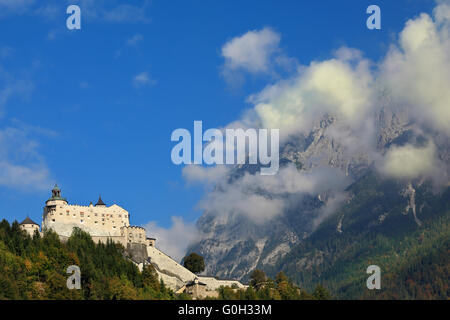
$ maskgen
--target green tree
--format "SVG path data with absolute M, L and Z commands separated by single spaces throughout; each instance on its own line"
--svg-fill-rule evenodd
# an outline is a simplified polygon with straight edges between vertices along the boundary
M 267 281 L 267 277 L 264 271 L 263 271 L 259 269 L 256 269 L 251 273 L 250 278 L 250 285 L 254 287 L 258 286 L 258 285 Z
M 158 277 L 158 275 L 153 265 L 147 265 L 143 268 L 142 273 L 142 279 L 143 285 L 149 287 L 155 291 L 159 291 L 160 289 L 160 283 Z
M 328 290 L 321 285 L 317 285 L 313 293 L 314 298 L 318 300 L 329 300 L 331 299 L 331 295 Z
M 184 263 L 184 267 L 185 267 L 189 270 L 194 273 L 199 273 L 203 271 L 204 271 L 205 267 L 204 258 L 200 255 L 194 252 L 187 256 L 183 259 Z

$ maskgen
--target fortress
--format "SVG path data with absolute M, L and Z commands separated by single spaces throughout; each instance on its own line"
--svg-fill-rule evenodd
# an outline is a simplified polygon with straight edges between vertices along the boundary
M 108 207 L 100 197 L 94 206 L 91 201 L 90 206 L 70 205 L 66 199 L 62 197 L 60 188 L 55 184 L 50 198 L 46 201 L 43 212 L 42 228 L 28 217 L 19 226 L 32 236 L 36 231 L 42 235 L 45 230 L 54 230 L 64 242 L 71 236 L 73 228 L 77 227 L 89 233 L 95 242 L 105 242 L 110 240 L 123 245 L 131 260 L 142 270 L 143 266 L 149 264 L 153 265 L 159 276 L 169 288 L 178 293 L 184 292 L 191 294 L 193 298 L 212 297 L 217 296 L 217 289 L 221 286 L 231 286 L 242 289 L 247 287 L 235 280 L 220 280 L 213 277 L 201 276 L 196 275 L 156 248 L 156 239 L 147 237 L 145 228 L 130 225 L 130 215 L 128 211 L 115 204 Z

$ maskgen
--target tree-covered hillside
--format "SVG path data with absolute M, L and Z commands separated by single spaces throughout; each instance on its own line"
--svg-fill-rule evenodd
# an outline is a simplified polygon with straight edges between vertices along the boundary
M 448 299 L 450 295 L 449 281 L 450 277 L 450 188 L 437 193 L 426 183 L 418 183 L 415 187 L 415 206 L 420 226 L 415 222 L 411 208 L 407 209 L 408 199 L 402 192 L 404 184 L 390 180 L 383 179 L 373 174 L 369 174 L 352 185 L 347 191 L 353 195 L 350 201 L 341 209 L 327 220 L 308 238 L 303 241 L 273 268 L 265 271 L 271 274 L 282 270 L 299 284 L 307 289 L 311 289 L 319 283 L 324 284 L 337 298 L 364 299 Z M 378 265 L 381 269 L 381 290 L 367 290 L 366 281 L 369 276 L 366 272 L 368 265 Z
M 42 237 L 37 233 L 31 238 L 22 230 L 17 222 L 10 224 L 4 219 L 0 224 L 0 299 L 174 299 L 179 297 L 159 282 L 156 272 L 151 266 L 145 268 L 141 274 L 135 265 L 124 257 L 125 252 L 122 246 L 113 243 L 101 244 L 95 244 L 89 235 L 76 228 L 67 243 L 62 243 L 56 233 L 49 231 Z M 76 265 L 81 268 L 81 290 L 68 290 L 66 283 L 70 274 L 66 274 L 67 266 Z
M 163 282 L 158 280 L 158 276 L 153 266 L 147 265 L 141 273 L 135 264 L 128 259 L 126 251 L 121 245 L 112 242 L 95 244 L 89 234 L 79 229 L 74 229 L 73 233 L 67 242 L 61 242 L 57 234 L 52 231 L 45 232 L 42 238 L 37 231 L 32 238 L 15 222 L 11 225 L 4 219 L 0 224 L 0 299 L 75 299 L 100 300 L 123 299 L 131 300 L 138 299 L 191 299 L 187 293 L 177 294 L 165 287 Z M 280 273 L 274 281 L 264 276 L 263 283 L 256 283 L 245 290 L 237 290 L 237 288 L 225 287 L 220 287 L 218 299 L 248 300 L 271 299 L 281 300 L 302 299 L 327 299 L 331 297 L 327 290 L 318 286 L 311 295 L 300 289 L 284 274 Z M 77 265 L 81 271 L 81 290 L 67 288 L 67 280 L 70 275 L 65 272 L 70 265 Z

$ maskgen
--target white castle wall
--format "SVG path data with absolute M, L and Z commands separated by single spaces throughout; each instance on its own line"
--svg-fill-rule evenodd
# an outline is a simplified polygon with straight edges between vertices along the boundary
M 196 278 L 201 282 L 206 283 L 206 291 L 214 291 L 221 286 L 232 286 L 234 283 L 239 288 L 245 289 L 247 287 L 238 281 L 234 280 L 219 280 L 213 277 L 198 276 L 193 273 L 161 251 L 154 247 L 147 247 L 147 250 L 150 261 L 155 267 L 158 274 L 169 288 L 175 291 L 184 286 L 187 282 L 192 281 Z
M 129 213 L 125 210 L 117 205 L 113 205 L 109 207 L 103 206 L 88 206 L 70 205 L 61 200 L 48 201 L 44 209 L 42 228 L 50 228 L 60 235 L 67 237 L 71 235 L 73 227 L 78 227 L 87 232 L 96 236 L 111 237 L 124 236 L 121 233 L 121 227 L 129 227 Z
M 215 290 L 219 288 L 221 286 L 227 286 L 231 287 L 236 284 L 237 288 L 244 289 L 248 287 L 236 280 L 220 280 L 213 277 L 198 276 L 198 280 L 201 282 L 205 283 L 207 286 L 207 290 Z
M 142 244 L 147 245 L 148 242 L 146 236 L 146 232 L 144 228 L 136 226 L 125 226 L 127 227 L 122 227 L 121 231 L 122 233 L 121 235 L 123 236 L 126 242 L 131 243 L 138 243 Z
M 151 263 L 155 266 L 159 276 L 163 279 L 164 283 L 171 289 L 176 290 L 183 286 L 186 282 L 191 281 L 195 279 L 196 275 L 178 263 L 167 255 L 156 248 L 151 246 L 147 247 L 147 252 Z
M 32 238 L 36 230 L 39 231 L 39 226 L 34 224 L 23 224 L 19 226 L 21 229 L 26 231 Z

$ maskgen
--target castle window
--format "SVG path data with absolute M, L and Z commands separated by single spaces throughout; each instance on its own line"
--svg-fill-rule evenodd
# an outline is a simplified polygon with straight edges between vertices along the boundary
M 102 217 L 102 221 L 105 221 L 104 217 L 103 219 Z
M 80 221 L 82 224 L 84 220 L 80 220 Z
M 113 226 L 113 229 L 117 228 L 115 227 L 117 226 Z
M 52 219 L 52 222 L 55 222 L 55 219 Z
M 102 214 L 102 217 L 105 217 L 105 214 Z
M 99 222 L 96 221 L 93 223 L 97 224 Z
M 97 216 L 97 213 L 95 213 L 95 216 Z

